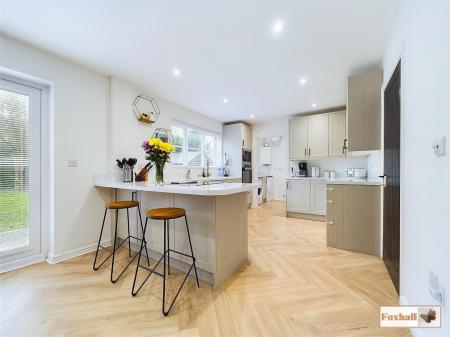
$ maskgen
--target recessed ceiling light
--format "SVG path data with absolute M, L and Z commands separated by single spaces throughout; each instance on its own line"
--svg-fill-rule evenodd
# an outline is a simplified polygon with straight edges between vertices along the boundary
M 306 78 L 301 78 L 299 82 L 301 85 L 302 85 L 306 84 L 307 80 Z
M 176 76 L 180 76 L 180 70 L 176 68 L 174 69 L 173 70 L 173 74 Z
M 283 21 L 279 21 L 279 20 L 275 22 L 272 27 L 273 33 L 278 35 L 279 34 L 283 31 L 284 27 L 284 25 Z
M 314 102 L 312 105 L 312 106 L 314 109 L 317 105 L 318 104 Z
M 250 118 L 253 119 L 254 117 L 253 113 L 252 115 L 251 113 Z
M 228 99 L 226 98 L 224 98 L 223 101 L 223 103 L 226 103 L 224 104 L 228 103 Z

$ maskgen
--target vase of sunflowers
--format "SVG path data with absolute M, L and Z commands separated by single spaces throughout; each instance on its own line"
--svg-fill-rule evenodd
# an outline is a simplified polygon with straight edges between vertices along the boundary
M 164 167 L 166 162 L 170 160 L 170 154 L 174 148 L 172 144 L 165 142 L 158 138 L 152 138 L 148 141 L 145 141 L 142 145 L 142 147 L 146 153 L 146 159 L 152 162 L 156 169 L 155 180 L 157 184 L 163 184 L 164 180 Z

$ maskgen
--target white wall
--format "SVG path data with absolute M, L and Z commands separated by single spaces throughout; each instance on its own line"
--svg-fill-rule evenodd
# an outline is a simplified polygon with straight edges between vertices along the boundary
M 109 193 L 93 188 L 93 173 L 104 173 L 107 169 L 107 139 L 108 99 L 108 79 L 104 76 L 80 66 L 31 47 L 6 37 L 0 35 L 1 55 L 1 66 L 53 82 L 54 88 L 54 227 L 54 233 L 49 248 L 49 259 L 56 258 L 72 251 L 89 246 L 95 246 L 103 214 L 103 201 L 109 198 Z M 70 159 L 78 160 L 78 168 L 69 168 L 66 163 Z M 104 237 L 109 238 L 109 230 Z
M 395 66 L 402 55 L 401 85 L 402 89 L 401 134 L 401 236 L 400 285 L 401 301 L 405 304 L 431 304 L 436 303 L 428 293 L 428 274 L 430 270 L 437 274 L 441 283 L 446 289 L 448 298 L 450 294 L 450 211 L 450 157 L 448 149 L 450 137 L 450 5 L 442 3 L 440 5 L 428 3 L 424 4 L 403 4 L 399 12 L 391 38 L 385 53 L 383 64 L 385 85 L 388 81 Z M 450 336 L 450 310 L 448 302 L 442 309 L 442 329 L 417 329 L 413 332 L 418 336 Z M 433 154 L 431 146 L 435 137 L 447 136 L 447 156 L 437 157 Z
M 258 175 L 273 175 L 273 198 L 276 200 L 285 200 L 285 180 L 289 175 L 289 140 L 288 136 L 289 128 L 289 123 L 287 118 L 283 118 L 268 122 L 254 125 L 252 127 L 252 156 L 254 176 L 254 182 Z M 276 146 L 271 146 L 272 165 L 268 166 L 263 166 L 259 165 L 259 150 L 263 143 L 263 138 L 269 140 L 275 136 L 281 136 L 280 144 Z
M 168 101 L 157 97 L 134 85 L 113 76 L 110 80 L 111 112 L 111 123 L 110 158 L 109 162 L 111 169 L 111 173 L 120 174 L 120 170 L 115 163 L 115 159 L 126 157 L 134 157 L 138 159 L 137 170 L 146 164 L 145 154 L 141 147 L 140 147 L 144 140 L 148 140 L 152 135 L 156 128 L 166 128 L 170 129 L 173 120 L 184 122 L 222 134 L 222 123 L 220 122 Z M 160 116 L 156 123 L 152 124 L 140 122 L 135 118 L 132 112 L 132 103 L 138 94 L 147 94 L 156 98 L 161 112 Z M 174 166 L 167 162 L 164 172 L 165 181 L 185 179 L 187 168 Z M 191 169 L 192 178 L 201 173 L 201 169 Z M 153 168 L 150 173 L 154 176 Z
M 145 93 L 145 91 L 119 79 L 106 76 L 4 36 L 0 36 L 1 52 L 1 66 L 54 83 L 54 230 L 50 229 L 49 261 L 58 261 L 78 252 L 84 252 L 96 247 L 104 209 L 104 202 L 112 198 L 110 190 L 94 188 L 93 183 L 93 174 L 120 173 L 115 163 L 116 158 L 135 156 L 143 166 L 145 159 L 144 153 L 140 147 L 143 141 L 151 136 L 156 127 L 169 128 L 173 119 L 185 122 L 221 133 L 222 123 L 157 97 L 161 112 L 158 122 L 154 125 L 138 122 L 132 113 L 131 105 L 136 95 Z M 172 168 L 169 163 L 166 172 L 166 179 L 180 179 L 184 177 L 187 168 Z M 78 167 L 70 169 L 67 165 L 68 160 L 78 160 Z M 104 239 L 110 240 L 109 226 L 105 226 Z M 192 176 L 196 175 L 201 170 L 192 170 Z

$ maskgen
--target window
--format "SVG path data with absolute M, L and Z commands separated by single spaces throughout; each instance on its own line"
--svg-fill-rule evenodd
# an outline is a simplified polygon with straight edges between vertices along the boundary
M 220 134 L 210 131 L 179 123 L 177 123 L 170 128 L 174 138 L 174 151 L 171 156 L 171 161 L 173 165 L 196 167 L 201 167 L 206 166 L 208 161 L 210 166 L 218 166 L 221 162 L 221 143 Z

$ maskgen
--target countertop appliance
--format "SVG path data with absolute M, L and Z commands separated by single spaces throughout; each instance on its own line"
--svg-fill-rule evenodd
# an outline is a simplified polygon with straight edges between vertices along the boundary
M 346 174 L 347 177 L 360 178 L 366 178 L 367 176 L 367 169 L 363 168 L 349 168 L 351 169 L 347 169 Z
M 313 166 L 311 169 L 311 177 L 320 177 L 320 167 L 316 166 Z
M 299 171 L 298 176 L 302 177 L 306 177 L 308 176 L 307 163 L 308 162 L 300 162 L 299 165 Z

